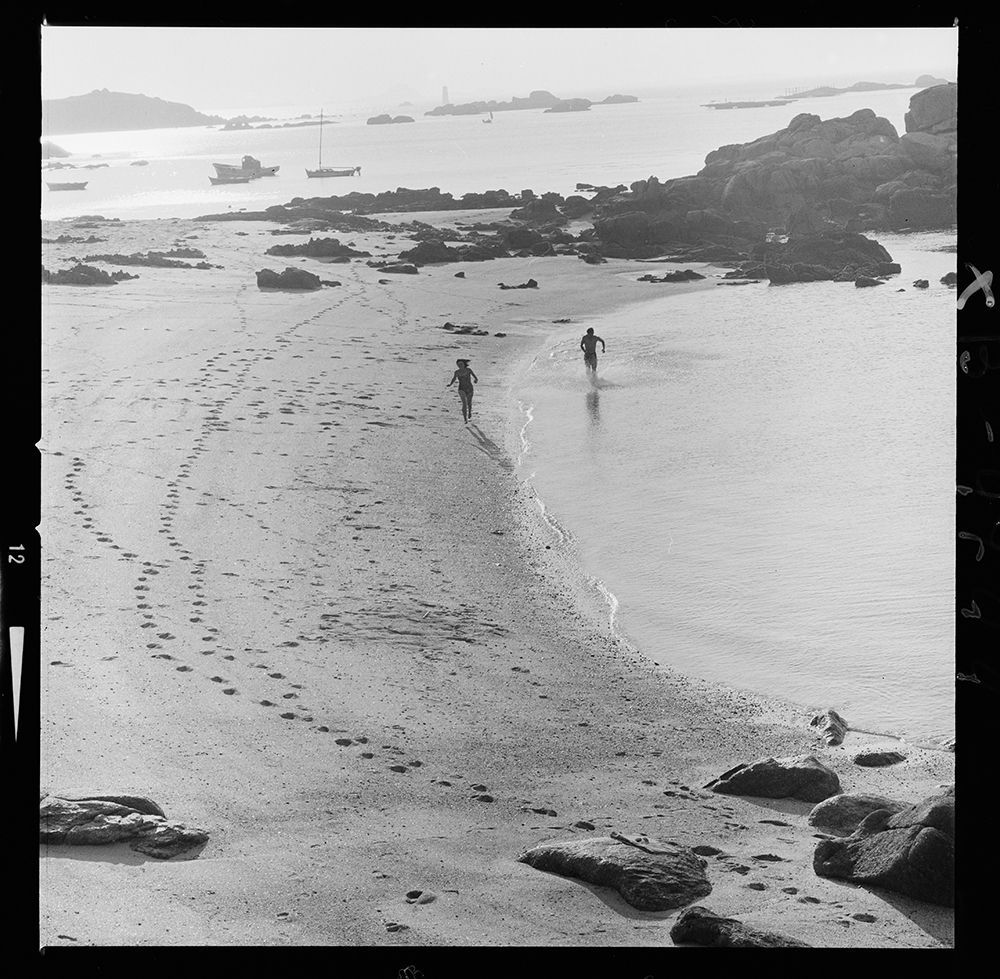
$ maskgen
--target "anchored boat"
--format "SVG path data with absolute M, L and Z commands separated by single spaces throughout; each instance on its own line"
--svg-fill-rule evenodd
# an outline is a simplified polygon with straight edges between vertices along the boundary
M 311 170 L 306 168 L 307 177 L 313 178 L 336 177 L 352 176 L 356 175 L 361 176 L 361 166 L 341 167 L 333 167 L 329 166 L 325 167 L 322 164 L 322 141 L 323 113 L 321 109 L 320 118 L 319 155 L 318 168 Z
M 60 191 L 83 190 L 87 187 L 87 182 L 51 182 L 45 181 L 50 191 Z
M 274 176 L 281 166 L 274 166 L 264 167 L 259 160 L 249 155 L 245 155 L 240 166 L 213 163 L 219 178 L 231 177 L 241 177 L 245 176 L 249 179 L 255 179 L 265 176 Z

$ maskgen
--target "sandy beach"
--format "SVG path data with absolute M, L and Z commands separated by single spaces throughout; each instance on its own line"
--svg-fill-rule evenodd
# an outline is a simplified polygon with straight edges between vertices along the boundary
M 699 904 L 820 947 L 942 947 L 954 940 L 951 910 L 815 875 L 810 803 L 716 795 L 702 786 L 737 764 L 813 752 L 839 774 L 844 792 L 868 792 L 914 803 L 954 780 L 954 754 L 907 745 L 905 762 L 883 770 L 858 767 L 851 756 L 880 739 L 853 730 L 837 748 L 819 739 L 810 711 L 671 673 L 616 641 L 604 607 L 516 474 L 517 416 L 511 405 L 510 380 L 562 318 L 577 323 L 673 292 L 714 288 L 722 269 L 686 264 L 710 277 L 694 283 L 639 284 L 635 273 L 665 268 L 626 259 L 595 266 L 564 256 L 424 266 L 417 275 L 387 275 L 365 264 L 264 256 L 267 246 L 304 239 L 273 236 L 270 223 L 163 220 L 107 222 L 86 230 L 47 223 L 44 234 L 99 235 L 103 243 L 44 245 L 43 265 L 62 268 L 88 253 L 196 247 L 215 269 L 128 268 L 141 277 L 112 287 L 43 286 L 43 562 L 42 789 L 56 794 L 133 793 L 155 799 L 170 817 L 208 830 L 209 843 L 186 858 L 151 860 L 123 846 L 40 848 L 42 945 L 673 946 L 668 932 L 679 912 L 637 912 L 612 891 L 538 871 L 516 859 L 539 842 L 621 832 L 719 849 L 706 868 L 713 892 Z M 343 284 L 303 293 L 258 290 L 255 270 L 304 267 Z M 463 425 L 457 392 L 446 388 L 457 357 L 468 357 L 478 377 L 472 426 Z M 410 240 L 361 232 L 336 237 L 379 258 L 395 256 Z M 496 220 L 508 211 L 378 216 L 444 224 Z M 443 323 L 472 324 L 490 335 L 454 336 Z M 499 290 L 531 278 L 538 289 Z

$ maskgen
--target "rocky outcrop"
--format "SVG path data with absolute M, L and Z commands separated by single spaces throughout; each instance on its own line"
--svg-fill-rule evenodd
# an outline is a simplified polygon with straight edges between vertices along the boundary
M 637 97 L 629 95 L 613 94 L 601 100 L 597 104 L 623 104 L 634 103 L 640 101 Z
M 862 820 L 875 811 L 883 809 L 892 814 L 906 809 L 910 804 L 896 801 L 880 796 L 862 793 L 846 793 L 836 795 L 821 802 L 812 809 L 808 816 L 808 822 L 815 827 L 842 835 L 850 835 L 855 831 Z
M 685 269 L 665 273 L 658 277 L 651 274 L 640 276 L 636 281 L 643 282 L 659 283 L 670 282 L 683 282 L 704 279 L 705 276 L 689 269 Z
M 322 287 L 322 282 L 318 276 L 305 270 L 289 267 L 279 273 L 267 268 L 256 272 L 257 285 L 259 289 L 303 290 L 314 290 Z
M 554 201 L 543 197 L 530 200 L 523 206 L 511 211 L 510 219 L 536 223 L 560 223 L 565 221 L 566 217 L 556 206 Z
M 139 276 L 121 270 L 110 273 L 92 266 L 78 264 L 70 268 L 50 272 L 42 266 L 42 280 L 43 284 L 60 285 L 73 285 L 94 286 L 116 285 L 120 281 L 139 278 Z
M 372 253 L 365 251 L 360 251 L 343 244 L 337 238 L 311 238 L 304 244 L 276 245 L 268 248 L 265 254 L 281 256 L 298 255 L 319 258 L 330 258 L 347 259 L 353 257 L 370 257 Z
M 957 83 L 942 83 L 923 90 L 912 97 L 910 101 L 909 109 L 904 118 L 906 133 L 922 132 L 931 133 L 954 133 L 957 129 Z
M 704 168 L 694 175 L 661 182 L 654 177 L 633 183 L 628 191 L 615 190 L 595 201 L 595 239 L 616 249 L 623 249 L 628 257 L 648 257 L 656 248 L 677 243 L 725 244 L 743 249 L 762 239 L 767 228 L 794 234 L 827 232 L 831 223 L 837 230 L 850 232 L 950 227 L 955 221 L 954 203 L 956 194 L 955 85 L 927 89 L 912 96 L 906 134 L 901 138 L 891 123 L 865 108 L 845 117 L 822 120 L 815 114 L 798 113 L 784 129 L 744 144 L 725 145 L 707 154 Z
M 507 251 L 500 239 L 486 239 L 476 242 L 450 247 L 440 240 L 428 240 L 419 242 L 415 247 L 401 252 L 399 256 L 400 261 L 412 263 L 417 266 L 440 263 L 467 261 L 485 261 L 507 256 Z
M 538 287 L 537 281 L 530 277 L 525 283 L 514 285 L 508 285 L 504 283 L 498 283 L 499 288 L 503 290 L 516 289 L 534 289 Z
M 873 812 L 862 821 L 853 835 L 843 839 L 821 841 L 815 850 L 813 864 L 816 874 L 823 877 L 841 879 L 860 884 L 879 887 L 917 899 L 949 907 L 954 907 L 954 853 L 955 799 L 953 795 L 938 795 L 894 814 L 884 809 Z
M 775 798 L 796 798 L 804 801 L 819 802 L 838 793 L 840 789 L 839 777 L 812 754 L 778 759 L 768 758 L 749 764 L 739 765 L 706 784 L 705 788 L 721 794 Z
M 538 869 L 582 880 L 595 885 L 613 888 L 632 906 L 642 911 L 661 911 L 683 906 L 709 894 L 712 888 L 705 874 L 706 861 L 700 859 L 688 848 L 672 842 L 664 842 L 643 836 L 627 836 L 615 833 L 611 836 L 542 844 L 526 851 L 517 859 Z
M 204 253 L 196 249 L 174 249 L 170 251 L 150 251 L 143 253 L 121 254 L 99 254 L 84 256 L 82 262 L 102 262 L 123 265 L 165 268 L 186 268 L 209 269 L 215 267 L 205 262 L 194 264 L 179 260 L 182 257 L 199 257 L 204 258 Z
M 748 249 L 750 263 L 743 268 L 744 273 L 767 278 L 774 284 L 805 281 L 856 281 L 859 276 L 866 276 L 873 279 L 900 273 L 900 265 L 892 262 L 890 253 L 877 242 L 860 234 L 840 231 L 825 231 L 821 233 L 790 236 L 787 241 L 773 241 L 757 244 Z M 834 731 L 844 721 L 832 711 L 824 715 L 832 726 L 827 729 Z M 840 741 L 827 741 L 834 745 Z
M 393 117 L 388 114 L 382 114 L 367 119 L 367 125 L 381 125 L 392 124 L 411 123 L 415 121 L 412 117 L 401 115 Z
M 390 264 L 380 267 L 380 271 L 387 273 L 398 274 L 418 274 L 418 268 L 412 264 Z
M 709 947 L 748 948 L 811 947 L 806 943 L 788 936 L 755 928 L 745 924 L 736 919 L 724 917 L 702 906 L 693 906 L 682 911 L 670 931 L 670 936 L 675 944 L 691 944 Z
M 40 842 L 49 845 L 104 845 L 127 841 L 133 849 L 161 859 L 169 858 L 203 844 L 208 840 L 208 832 L 166 818 L 161 808 L 151 800 L 132 796 L 102 796 L 84 799 L 66 799 L 45 794 L 40 801 Z

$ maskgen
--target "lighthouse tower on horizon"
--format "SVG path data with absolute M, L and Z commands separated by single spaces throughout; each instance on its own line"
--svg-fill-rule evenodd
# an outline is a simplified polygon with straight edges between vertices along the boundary
M 442 105 L 446 105 L 450 104 L 448 90 L 447 86 L 442 86 Z

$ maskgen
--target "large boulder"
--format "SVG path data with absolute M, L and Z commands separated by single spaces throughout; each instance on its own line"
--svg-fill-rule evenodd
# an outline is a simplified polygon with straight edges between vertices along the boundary
M 945 794 L 933 797 L 894 814 L 884 808 L 873 812 L 862 821 L 853 835 L 843 839 L 820 841 L 814 854 L 813 865 L 817 875 L 882 888 L 920 900 L 949 907 L 954 907 L 954 865 L 955 797 Z
M 611 836 L 542 844 L 527 851 L 517 859 L 538 869 L 615 889 L 631 906 L 644 911 L 662 911 L 682 906 L 709 894 L 712 889 L 705 874 L 706 862 L 697 857 L 689 848 L 673 842 L 665 842 L 643 836 L 627 836 L 615 833 Z
M 911 168 L 921 169 L 935 173 L 950 175 L 955 172 L 957 164 L 957 144 L 953 133 L 948 135 L 922 132 L 915 132 L 903 135 L 899 145 L 909 162 Z
M 415 247 L 401 252 L 399 256 L 400 261 L 419 266 L 430 264 L 451 262 L 457 260 L 451 249 L 440 240 L 426 240 L 418 243 Z
M 813 755 L 802 755 L 778 759 L 768 758 L 749 764 L 739 765 L 708 783 L 705 787 L 721 794 L 775 798 L 795 798 L 810 802 L 819 802 L 838 793 L 841 789 L 838 776 Z
M 928 88 L 915 94 L 910 101 L 909 109 L 904 118 L 906 133 L 922 132 L 937 133 L 953 131 L 957 129 L 957 83 L 947 83 Z
M 151 801 L 140 797 L 110 796 L 99 798 L 69 800 L 45 794 L 40 801 L 39 814 L 40 819 L 39 842 L 49 845 L 104 845 L 128 841 L 132 848 L 161 859 L 166 859 L 205 843 L 208 839 L 207 832 L 164 817 L 159 806 Z M 138 805 L 139 809 L 112 800 L 117 798 L 126 799 Z
M 283 272 L 279 273 L 269 269 L 260 270 L 256 272 L 257 286 L 261 289 L 308 290 L 318 289 L 322 287 L 320 277 L 303 269 L 288 267 Z
M 887 810 L 891 815 L 909 807 L 910 803 L 895 801 L 881 796 L 862 793 L 843 793 L 831 797 L 817 804 L 808 815 L 808 823 L 820 829 L 846 836 L 852 834 L 866 817 L 877 810 Z
M 670 931 L 670 936 L 675 944 L 692 944 L 709 947 L 748 948 L 810 947 L 807 943 L 784 935 L 755 928 L 745 924 L 736 919 L 724 917 L 702 906 L 693 906 L 682 911 Z

